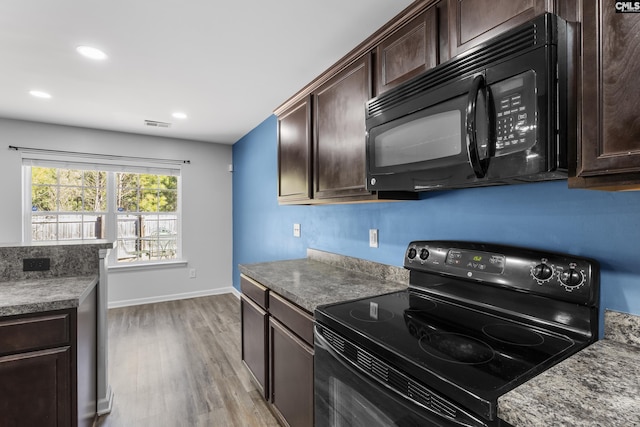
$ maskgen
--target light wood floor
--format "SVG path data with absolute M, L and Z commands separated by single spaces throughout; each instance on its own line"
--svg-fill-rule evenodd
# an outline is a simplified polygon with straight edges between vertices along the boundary
M 113 412 L 100 418 L 97 425 L 101 427 L 129 427 L 256 426 L 279 426 L 263 399 L 253 384 L 245 367 L 241 361 L 239 300 L 231 294 L 113 309 L 109 310 L 109 369 L 110 383 L 115 394 Z

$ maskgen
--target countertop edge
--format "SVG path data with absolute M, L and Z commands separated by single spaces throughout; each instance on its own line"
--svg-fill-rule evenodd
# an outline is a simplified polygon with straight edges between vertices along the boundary
M 83 304 L 86 299 L 91 293 L 95 287 L 99 284 L 99 275 L 95 275 L 93 279 L 87 286 L 82 294 L 78 297 L 78 301 L 77 306 L 79 306 Z
M 2 295 L 2 287 L 7 286 L 14 290 L 24 286 L 28 286 L 30 291 L 34 289 L 49 286 L 55 286 L 65 282 L 72 281 L 71 288 L 67 290 L 63 296 L 57 297 L 48 297 L 37 300 L 26 302 L 20 302 L 10 305 L 0 306 L 0 319 L 6 317 L 41 313 L 51 311 L 70 309 L 79 307 L 86 299 L 97 285 L 99 281 L 99 275 L 84 275 L 80 276 L 59 277 L 50 279 L 32 280 L 26 280 L 11 282 L 4 282 L 0 283 L 0 295 Z

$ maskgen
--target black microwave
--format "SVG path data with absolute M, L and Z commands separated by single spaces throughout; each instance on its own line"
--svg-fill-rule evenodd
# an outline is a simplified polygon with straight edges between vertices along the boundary
M 366 121 L 367 189 L 377 191 L 420 191 L 520 183 L 567 178 L 570 157 L 568 140 L 575 145 L 576 131 L 576 113 L 574 65 L 577 33 L 574 25 L 552 14 L 544 14 L 525 24 L 433 68 L 366 103 Z

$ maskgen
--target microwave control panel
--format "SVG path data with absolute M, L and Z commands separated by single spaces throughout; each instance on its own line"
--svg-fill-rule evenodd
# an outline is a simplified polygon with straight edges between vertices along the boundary
M 496 157 L 510 154 L 516 152 L 526 150 L 534 146 L 536 142 L 536 120 L 535 71 L 529 71 L 499 82 L 491 84 L 491 91 L 495 102 L 496 118 Z

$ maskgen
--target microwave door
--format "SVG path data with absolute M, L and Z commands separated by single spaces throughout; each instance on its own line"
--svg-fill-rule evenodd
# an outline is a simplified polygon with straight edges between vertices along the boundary
M 403 190 L 420 191 L 442 189 L 465 185 L 472 181 L 481 180 L 488 165 L 488 159 L 493 153 L 493 146 L 488 139 L 492 127 L 487 118 L 487 113 L 490 109 L 490 92 L 483 79 L 471 76 L 429 91 L 419 98 L 400 104 L 386 114 L 382 123 L 369 129 L 367 137 L 368 177 L 368 190 L 392 191 Z M 473 123 L 469 125 L 470 117 Z

